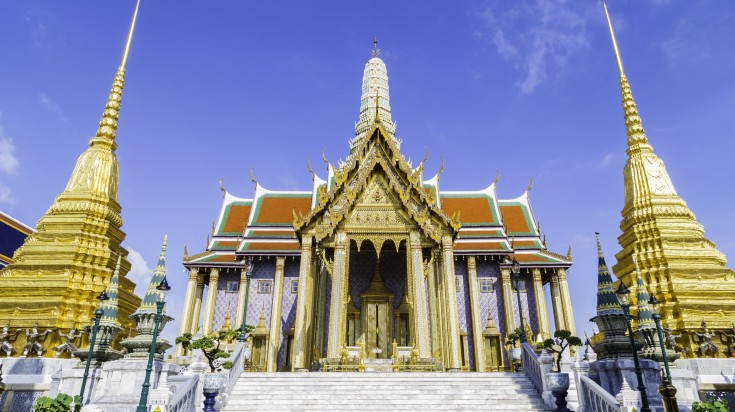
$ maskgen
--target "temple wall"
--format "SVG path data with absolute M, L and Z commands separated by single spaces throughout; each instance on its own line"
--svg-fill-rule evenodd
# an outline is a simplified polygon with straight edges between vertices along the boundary
M 217 287 L 216 302 L 214 310 L 213 327 L 213 331 L 219 331 L 223 325 L 228 309 L 230 312 L 232 327 L 235 328 L 240 325 L 235 325 L 237 316 L 238 292 L 240 285 L 240 272 L 233 269 L 221 268 Z M 228 283 L 232 283 L 229 292 L 227 288 Z M 233 289 L 233 285 L 237 285 Z
M 256 326 L 260 318 L 261 312 L 265 313 L 265 325 L 270 331 L 270 324 L 273 293 L 258 293 L 258 280 L 270 280 L 274 282 L 276 266 L 276 258 L 258 258 L 254 260 L 254 265 L 250 285 L 247 316 L 247 325 Z
M 488 312 L 490 312 L 493 320 L 497 328 L 504 336 L 506 328 L 504 317 L 504 313 L 500 275 L 499 267 L 497 263 L 477 258 L 477 272 L 478 280 L 481 278 L 493 278 L 493 293 L 479 293 L 480 307 L 480 316 L 483 322 L 482 329 L 484 329 L 487 325 Z
M 455 275 L 458 281 L 456 290 L 457 294 L 457 305 L 460 329 L 467 335 L 467 351 L 465 354 L 468 366 L 472 371 L 475 367 L 474 350 L 474 345 L 472 329 L 472 325 L 468 279 L 468 272 L 467 261 L 465 257 L 455 259 Z
M 296 313 L 297 289 L 292 287 L 292 281 L 298 281 L 300 266 L 300 259 L 286 259 L 284 271 L 284 286 L 281 311 L 281 326 L 280 337 L 277 361 L 278 369 L 284 368 L 286 361 L 286 348 L 285 341 L 287 333 L 291 328 L 294 321 Z

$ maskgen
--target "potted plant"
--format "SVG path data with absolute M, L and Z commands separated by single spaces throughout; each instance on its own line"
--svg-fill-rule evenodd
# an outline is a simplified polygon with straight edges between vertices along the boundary
M 561 365 L 562 353 L 571 346 L 578 346 L 582 345 L 581 339 L 572 335 L 569 330 L 557 330 L 554 334 L 554 339 L 546 339 L 544 342 L 544 348 L 549 351 L 556 354 L 555 361 L 555 370 L 547 374 L 547 380 L 549 388 L 552 392 L 566 392 L 570 384 L 568 373 L 561 373 Z
M 517 347 L 517 344 L 520 338 L 521 332 L 520 328 L 516 328 L 513 332 L 508 335 L 506 339 L 506 346 L 509 346 L 508 352 L 510 357 L 511 363 L 516 367 L 516 371 L 520 371 L 520 365 L 522 350 L 520 347 Z

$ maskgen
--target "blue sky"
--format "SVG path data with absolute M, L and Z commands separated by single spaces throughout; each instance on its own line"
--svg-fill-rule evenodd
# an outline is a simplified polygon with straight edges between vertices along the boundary
M 259 183 L 272 190 L 310 189 L 307 159 L 320 166 L 322 149 L 331 161 L 346 157 L 358 115 L 361 75 L 376 35 L 389 72 L 392 112 L 405 155 L 418 160 L 429 149 L 426 173 L 432 176 L 444 158 L 443 190 L 473 190 L 487 187 L 500 169 L 499 197 L 512 198 L 521 194 L 533 176 L 532 205 L 551 249 L 562 254 L 573 247 L 574 264 L 569 277 L 578 330 L 589 330 L 595 303 L 596 255 L 593 232 L 600 231 L 609 265 L 614 264 L 622 203 L 626 140 L 615 63 L 599 0 L 437 1 L 304 2 L 300 1 L 237 2 L 143 1 L 131 53 L 117 141 L 121 172 L 119 197 L 135 280 L 143 284 L 151 274 L 164 233 L 169 235 L 168 274 L 174 291 L 168 311 L 178 317 L 186 281 L 180 262 L 185 243 L 191 253 L 201 251 L 220 206 L 219 178 L 233 195 L 252 196 L 249 168 L 253 167 Z M 134 2 L 60 1 L 0 3 L 0 209 L 33 226 L 64 188 L 75 162 L 94 133 L 120 57 Z M 615 24 L 624 64 L 649 138 L 657 154 L 663 158 L 677 190 L 721 251 L 735 258 L 732 177 L 735 94 L 735 3 L 726 1 L 610 0 L 608 4 Z M 179 329 L 172 323 L 164 334 L 171 339 Z

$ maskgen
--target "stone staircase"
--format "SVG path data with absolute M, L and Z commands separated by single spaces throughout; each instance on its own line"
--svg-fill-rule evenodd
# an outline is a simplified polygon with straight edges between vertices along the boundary
M 414 411 L 548 411 L 530 380 L 522 373 L 397 373 L 385 372 L 363 373 L 316 373 L 245 373 L 238 379 L 224 411 L 361 411 L 380 412 L 409 410 Z

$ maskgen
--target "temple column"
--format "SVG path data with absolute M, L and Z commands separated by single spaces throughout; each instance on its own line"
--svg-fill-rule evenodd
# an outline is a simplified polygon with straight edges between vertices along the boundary
M 576 336 L 576 329 L 573 314 L 569 290 L 566 272 L 564 268 L 559 268 L 557 272 L 559 284 L 561 300 L 561 305 L 563 309 L 563 313 L 567 330 L 571 331 L 573 336 Z
M 511 277 L 510 268 L 501 268 L 501 284 L 504 309 L 504 315 L 506 330 L 506 336 L 514 331 L 516 327 L 515 324 L 515 314 L 513 302 L 513 293 L 511 283 Z
M 241 271 L 241 275 L 239 283 L 238 294 L 238 300 L 236 312 L 236 317 L 235 328 L 242 325 L 246 297 L 248 297 L 249 291 L 249 286 L 247 280 L 247 273 L 244 267 Z
M 203 276 L 200 272 L 197 277 L 196 284 L 196 288 L 194 306 L 189 331 L 195 336 L 199 331 L 199 326 L 200 314 L 202 305 L 204 289 L 204 281 Z
M 310 275 L 312 259 L 312 236 L 309 234 L 305 234 L 302 240 L 301 246 L 300 269 L 297 298 L 296 316 L 294 326 L 294 343 L 292 368 L 296 371 L 308 371 L 306 363 L 306 355 L 308 340 L 308 332 L 306 329 L 306 324 L 307 308 L 310 304 L 311 298 L 308 294 L 307 281 Z
M 537 317 L 539 330 L 543 340 L 551 337 L 549 325 L 548 313 L 547 308 L 540 269 L 537 268 L 532 270 L 534 292 L 535 296 Z
M 468 256 L 468 278 L 470 305 L 471 313 L 475 363 L 475 368 L 476 372 L 485 372 L 485 365 L 484 344 L 482 332 L 483 328 L 482 319 L 480 311 L 479 286 L 477 275 L 476 260 L 475 256 Z
M 458 372 L 461 367 L 459 330 L 459 324 L 455 280 L 453 245 L 452 238 L 449 234 L 442 237 L 443 262 L 444 266 L 444 283 L 447 296 L 447 328 L 449 349 L 448 363 L 446 369 L 450 372 Z
M 282 307 L 282 301 L 284 285 L 284 279 L 285 257 L 280 256 L 276 258 L 276 269 L 274 282 L 269 336 L 267 359 L 266 367 L 268 372 L 273 372 L 277 371 L 277 360 L 280 343 L 281 317 Z
M 432 351 L 432 357 L 438 360 L 438 349 L 440 346 L 440 339 L 441 335 L 439 329 L 439 317 L 436 293 L 435 271 L 432 258 L 432 261 L 427 266 L 427 283 L 429 298 L 429 320 Z M 433 258 L 433 250 L 432 252 L 432 256 Z
M 212 333 L 214 312 L 215 307 L 219 275 L 219 268 L 212 268 L 210 272 L 205 311 L 205 316 L 203 326 L 203 331 L 204 335 L 208 335 Z
M 552 308 L 555 322 L 555 326 L 556 330 L 567 329 L 562 302 L 561 294 L 559 286 L 559 280 L 557 274 L 552 274 L 550 281 L 550 288 L 552 303 Z
M 189 277 L 184 302 L 184 308 L 183 308 L 180 326 L 180 331 L 179 336 L 189 332 L 189 330 L 193 313 L 195 296 L 198 276 L 198 268 L 190 268 Z M 181 356 L 184 352 L 183 348 L 179 343 L 176 350 L 176 356 Z
M 323 340 L 326 311 L 326 298 L 327 272 L 320 262 L 321 257 L 317 255 L 317 264 L 316 266 L 318 275 L 317 282 L 316 317 L 314 340 L 314 346 L 316 350 L 313 356 L 320 359 L 324 353 Z
M 348 244 L 346 233 L 337 231 L 334 252 L 334 264 L 333 268 L 329 315 L 330 317 L 328 333 L 327 357 L 332 358 L 338 358 L 344 341 L 343 337 L 344 333 L 344 317 L 345 305 L 343 301 L 344 297 L 343 291 L 346 280 L 346 248 Z
M 413 313 L 415 328 L 415 335 L 416 339 L 415 346 L 418 350 L 419 358 L 431 358 L 430 338 L 429 334 L 426 295 L 424 280 L 423 261 L 420 233 L 417 231 L 411 231 L 409 235 L 410 251 L 410 258 L 412 262 L 413 291 L 414 309 Z

